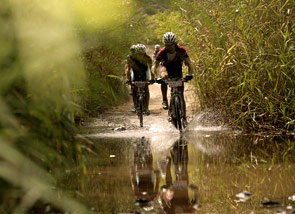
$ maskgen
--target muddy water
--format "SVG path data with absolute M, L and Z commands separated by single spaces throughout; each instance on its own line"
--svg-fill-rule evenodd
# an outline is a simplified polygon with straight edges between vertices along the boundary
M 285 138 L 278 136 L 248 136 L 235 133 L 221 127 L 202 127 L 193 122 L 182 135 L 168 124 L 161 124 L 162 129 L 154 122 L 142 128 L 130 127 L 126 130 L 114 131 L 115 127 L 98 125 L 88 129 L 88 133 L 83 136 L 93 143 L 89 146 L 96 155 L 88 156 L 86 177 L 80 176 L 74 170 L 65 177 L 65 182 L 70 189 L 96 213 L 253 213 L 294 213 L 295 203 L 295 155 L 294 150 L 295 142 L 294 137 Z

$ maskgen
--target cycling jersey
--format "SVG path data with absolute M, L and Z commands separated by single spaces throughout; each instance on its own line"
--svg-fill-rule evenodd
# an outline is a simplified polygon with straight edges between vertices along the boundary
M 159 51 L 160 50 L 156 50 L 153 52 L 153 56 L 156 56 Z
M 140 58 L 140 60 L 131 55 L 128 55 L 127 58 L 127 62 L 130 67 L 131 65 L 132 70 L 133 80 L 138 81 L 144 81 L 149 79 L 149 70 L 152 62 L 151 58 L 147 55 L 145 54 L 141 60 Z
M 166 48 L 164 47 L 159 51 L 156 57 L 156 60 L 161 62 L 163 66 L 165 66 L 167 70 L 169 77 L 177 77 L 181 78 L 182 76 L 182 64 L 184 60 L 184 59 L 188 57 L 188 55 L 185 49 L 181 46 L 177 44 L 175 44 L 175 48 L 176 54 L 175 58 L 171 61 L 168 60 L 168 55 L 167 57 L 168 52 Z

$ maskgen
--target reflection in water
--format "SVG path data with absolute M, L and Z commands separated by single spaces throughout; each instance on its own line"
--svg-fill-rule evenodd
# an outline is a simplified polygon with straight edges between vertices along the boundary
M 142 208 L 146 211 L 150 211 L 154 208 L 154 204 L 153 199 L 157 196 L 158 192 L 159 184 L 159 171 L 155 171 L 153 168 L 153 157 L 150 146 L 150 141 L 142 137 L 135 142 L 134 157 L 134 164 L 131 168 L 131 180 L 132 188 L 136 197 L 135 205 L 136 205 Z
M 165 177 L 166 184 L 162 186 L 158 199 L 160 206 L 165 213 L 194 213 L 198 207 L 198 200 L 199 196 L 197 187 L 193 185 L 189 185 L 188 166 L 188 145 L 183 141 L 182 137 L 176 141 L 170 151 L 170 154 L 167 158 L 166 179 Z M 172 163 L 174 166 L 175 179 L 173 181 L 172 175 L 172 171 L 171 167 Z M 192 200 L 189 197 L 189 188 L 194 192 Z
M 76 174 L 68 175 L 67 187 L 71 186 L 73 190 L 82 192 L 85 199 L 98 213 L 136 213 L 151 210 L 147 213 L 210 213 L 214 214 L 225 213 L 248 213 L 258 214 L 282 212 L 293 213 L 295 206 L 295 191 L 294 187 L 295 179 L 295 157 L 294 153 L 295 143 L 294 136 L 289 139 L 277 137 L 236 135 L 203 130 L 198 132 L 192 131 L 186 131 L 180 139 L 178 133 L 167 133 L 145 135 L 145 131 L 137 134 L 137 138 L 118 138 L 116 134 L 114 138 L 90 138 L 94 141 L 92 150 L 99 155 L 92 157 L 87 166 L 89 177 L 85 182 L 85 190 L 79 190 L 79 181 Z M 250 192 L 252 197 L 246 198 L 237 197 L 244 192 Z M 198 203 L 202 205 L 202 209 L 195 211 L 200 207 Z

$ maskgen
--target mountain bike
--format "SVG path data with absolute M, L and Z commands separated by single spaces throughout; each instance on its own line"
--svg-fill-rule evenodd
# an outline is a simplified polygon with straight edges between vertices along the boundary
M 183 85 L 183 83 L 189 81 L 185 78 L 174 78 L 172 79 L 165 80 L 161 79 L 157 79 L 157 83 L 161 84 L 163 82 L 169 86 L 171 95 L 170 98 L 170 103 L 169 108 L 168 115 L 171 119 L 172 124 L 179 130 L 182 131 L 182 128 L 186 128 L 183 126 L 184 106 L 184 101 L 181 95 L 182 94 L 181 89 Z
M 146 107 L 145 100 L 145 90 L 147 86 L 154 83 L 154 81 L 152 80 L 148 81 L 127 81 L 127 84 L 130 84 L 136 86 L 135 88 L 137 88 L 137 101 L 136 112 L 138 116 L 140 123 L 140 127 L 143 127 L 143 115 L 146 110 L 145 105 Z M 133 90 L 135 90 L 134 88 Z

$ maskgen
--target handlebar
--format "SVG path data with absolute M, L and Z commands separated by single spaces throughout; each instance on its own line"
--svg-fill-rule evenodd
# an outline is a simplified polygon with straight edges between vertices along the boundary
M 153 79 L 152 80 L 140 81 L 134 81 L 128 80 L 127 79 L 126 84 L 131 85 L 133 85 L 138 82 L 144 83 L 143 82 L 148 85 L 149 85 L 153 84 L 157 81 Z
M 180 81 L 187 82 L 193 78 L 193 75 L 187 75 L 183 78 L 178 78 L 164 79 L 160 78 L 154 79 L 143 81 L 134 81 L 128 80 L 127 79 L 126 84 L 133 85 L 136 83 L 134 82 L 144 82 L 144 83 L 149 85 L 152 84 L 156 83 L 161 84 L 166 82 L 167 81 Z
M 179 77 L 167 79 L 158 78 L 156 79 L 156 83 L 160 84 L 165 83 L 171 81 L 180 81 L 187 82 L 193 78 L 193 76 L 191 75 L 187 75 L 183 78 L 177 78 Z

